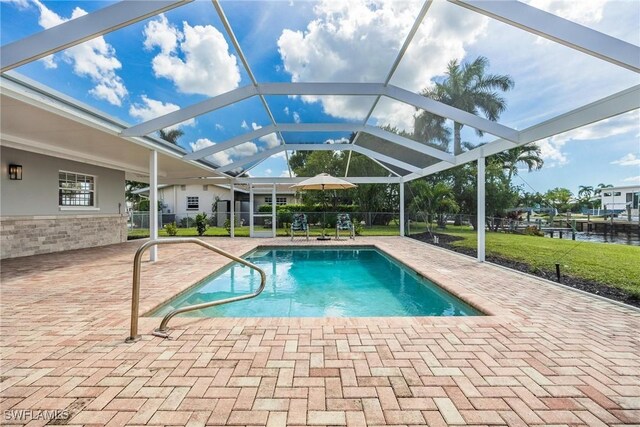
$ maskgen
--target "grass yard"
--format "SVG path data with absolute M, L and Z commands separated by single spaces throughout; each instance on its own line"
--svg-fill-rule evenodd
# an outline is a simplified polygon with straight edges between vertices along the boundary
M 392 223 L 388 226 L 377 226 L 367 227 L 362 229 L 361 235 L 366 236 L 387 236 L 399 234 L 399 226 Z M 209 227 L 203 236 L 227 237 L 230 235 L 225 228 L 219 227 Z M 195 227 L 189 228 L 178 228 L 178 233 L 176 237 L 197 237 L 198 235 Z M 140 238 L 149 237 L 149 229 L 130 229 L 128 234 L 130 238 Z M 235 227 L 235 235 L 239 237 L 249 237 L 249 227 Z M 320 236 L 323 229 L 310 227 L 310 236 Z M 289 236 L 289 230 L 282 228 L 277 228 L 277 236 Z M 165 229 L 159 229 L 159 237 L 169 237 Z M 326 229 L 326 234 L 330 236 L 335 235 L 335 229 Z M 342 231 L 341 236 L 347 235 L 347 231 Z M 263 230 L 268 231 L 268 228 L 261 229 L 256 227 L 256 230 Z M 425 226 L 422 231 L 426 230 Z M 296 234 L 301 236 L 301 233 Z
M 595 281 L 622 289 L 640 297 L 640 276 L 638 268 L 640 264 L 640 247 L 624 245 L 564 240 L 514 234 L 486 232 L 486 253 L 529 264 L 534 267 L 547 271 L 555 271 L 555 263 L 561 263 L 562 273 L 577 277 Z M 448 228 L 437 232 L 460 237 L 463 239 L 452 243 L 452 245 L 472 249 L 476 249 L 476 233 L 469 227 L 446 226 Z

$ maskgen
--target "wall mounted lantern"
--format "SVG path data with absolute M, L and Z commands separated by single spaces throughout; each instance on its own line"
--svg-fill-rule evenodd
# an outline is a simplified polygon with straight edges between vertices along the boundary
M 22 180 L 22 165 L 10 164 L 9 167 L 9 179 L 12 180 Z

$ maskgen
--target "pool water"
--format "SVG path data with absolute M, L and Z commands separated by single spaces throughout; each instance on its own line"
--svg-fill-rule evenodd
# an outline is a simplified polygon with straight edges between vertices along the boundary
M 375 249 L 366 248 L 352 249 L 338 249 L 276 248 L 257 250 L 243 257 L 264 270 L 267 275 L 267 283 L 263 292 L 256 298 L 186 313 L 183 316 L 214 317 L 375 317 L 398 316 L 459 316 L 482 315 L 477 310 Z M 186 292 L 154 311 L 151 316 L 161 316 L 178 307 L 231 297 L 252 292 L 259 287 L 260 275 L 253 270 L 235 263 L 220 272 L 213 274 Z

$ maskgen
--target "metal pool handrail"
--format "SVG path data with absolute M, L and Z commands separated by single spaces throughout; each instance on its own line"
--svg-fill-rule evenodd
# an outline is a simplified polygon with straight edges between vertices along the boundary
M 162 320 L 159 328 L 154 331 L 153 335 L 164 337 L 168 337 L 167 328 L 167 324 L 171 318 L 178 314 L 186 312 L 243 300 L 253 298 L 259 295 L 265 287 L 266 281 L 266 274 L 262 269 L 251 263 L 243 259 L 229 253 L 217 247 L 196 238 L 169 238 L 160 240 L 151 240 L 143 244 L 137 251 L 134 258 L 132 296 L 130 336 L 124 342 L 131 343 L 139 340 L 138 329 L 139 314 L 140 280 L 141 260 L 142 256 L 147 249 L 153 246 L 171 244 L 193 243 L 199 245 L 259 272 L 261 277 L 260 285 L 256 292 L 239 296 L 205 303 L 197 304 L 176 309 L 167 314 Z

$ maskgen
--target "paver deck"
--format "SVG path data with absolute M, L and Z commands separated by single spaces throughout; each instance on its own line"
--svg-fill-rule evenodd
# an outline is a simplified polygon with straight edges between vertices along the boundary
M 0 403 L 3 424 L 47 425 L 54 410 L 66 411 L 53 424 L 82 425 L 349 425 L 594 425 L 640 424 L 640 312 L 436 248 L 406 238 L 380 237 L 356 239 L 355 244 L 375 245 L 489 314 L 483 317 L 451 318 L 280 318 L 174 319 L 169 341 L 148 335 L 159 322 L 158 318 L 141 318 L 142 341 L 125 345 L 129 323 L 132 259 L 140 241 L 113 246 L 2 261 L 1 268 L 1 326 Z M 158 263 L 144 263 L 142 275 L 141 313 L 151 309 L 225 264 L 226 260 L 197 246 L 161 247 Z M 289 239 L 207 239 L 206 240 L 240 256 L 258 245 L 289 245 Z M 296 241 L 302 245 L 319 245 L 317 241 Z

